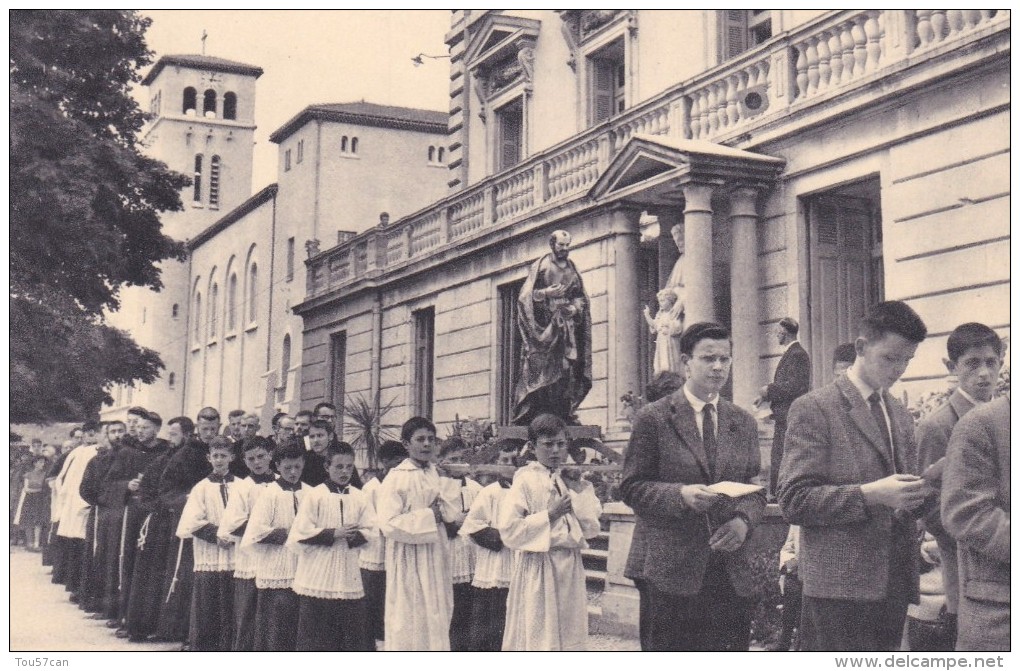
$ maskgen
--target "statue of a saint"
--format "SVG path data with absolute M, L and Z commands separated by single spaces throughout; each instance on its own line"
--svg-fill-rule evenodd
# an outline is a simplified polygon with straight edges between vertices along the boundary
M 549 240 L 551 252 L 533 263 L 518 298 L 518 328 L 523 339 L 522 368 L 515 395 L 514 425 L 526 425 L 539 414 L 550 413 L 576 424 L 576 410 L 591 388 L 592 366 L 590 305 L 578 269 L 568 257 L 571 238 L 566 231 L 554 231 Z
M 683 331 L 684 305 L 682 297 L 682 288 L 665 288 L 657 294 L 659 307 L 654 319 L 651 315 L 649 306 L 645 305 L 643 314 L 652 334 L 656 336 L 653 364 L 653 375 L 668 371 L 681 373 L 683 369 L 680 358 L 679 338 Z

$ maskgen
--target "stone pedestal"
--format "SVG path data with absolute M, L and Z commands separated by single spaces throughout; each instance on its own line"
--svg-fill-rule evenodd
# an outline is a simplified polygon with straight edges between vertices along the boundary
M 623 502 L 612 502 L 605 505 L 602 518 L 609 521 L 609 555 L 607 561 L 607 576 L 602 602 L 601 614 L 593 623 L 592 629 L 597 632 L 638 638 L 639 597 L 634 582 L 623 576 L 634 528 L 634 515 L 632 510 Z

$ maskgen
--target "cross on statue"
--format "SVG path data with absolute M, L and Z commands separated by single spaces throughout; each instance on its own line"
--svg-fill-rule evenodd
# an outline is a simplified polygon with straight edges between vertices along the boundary
M 202 54 L 205 55 L 206 51 L 206 41 L 208 36 L 207 32 L 203 28 L 203 32 L 201 37 L 202 47 Z

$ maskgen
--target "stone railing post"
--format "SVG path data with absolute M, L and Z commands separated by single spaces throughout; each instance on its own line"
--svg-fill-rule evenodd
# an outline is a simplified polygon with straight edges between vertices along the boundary
M 492 185 L 485 187 L 483 194 L 483 227 L 489 227 L 495 222 L 495 189 Z

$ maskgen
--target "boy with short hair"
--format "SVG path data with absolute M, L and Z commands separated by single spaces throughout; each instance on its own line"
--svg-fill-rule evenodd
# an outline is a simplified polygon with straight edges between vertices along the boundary
M 294 651 L 296 645 L 298 609 L 298 595 L 291 589 L 298 557 L 284 547 L 302 499 L 307 490 L 300 481 L 305 459 L 305 452 L 301 439 L 295 436 L 289 439 L 273 453 L 272 458 L 280 477 L 268 486 L 254 504 L 239 550 L 252 552 L 255 559 L 255 585 L 257 589 L 257 601 L 254 630 L 254 651 Z
M 480 484 L 467 476 L 468 472 L 464 459 L 468 446 L 466 442 L 456 436 L 442 442 L 440 457 L 441 506 L 447 540 L 448 558 L 451 574 L 453 594 L 453 607 L 451 616 L 450 635 L 451 651 L 470 651 L 472 581 L 475 569 L 475 546 L 470 539 L 458 533 L 475 498 L 482 489 Z
M 308 448 L 309 452 L 306 456 L 306 460 L 302 477 L 302 481 L 313 487 L 323 483 L 328 479 L 325 464 L 327 449 L 332 440 L 334 435 L 332 422 L 320 419 L 314 419 L 310 425 L 308 435 Z
M 473 651 L 495 652 L 501 649 L 505 626 L 506 609 L 514 552 L 503 544 L 498 528 L 500 515 L 505 505 L 505 497 L 511 486 L 512 477 L 515 470 L 514 460 L 517 450 L 515 446 L 510 445 L 503 448 L 497 455 L 496 464 L 502 468 L 495 481 L 482 489 L 475 498 L 459 532 L 461 536 L 477 545 L 474 576 L 471 583 L 472 588 L 469 649 Z
M 233 579 L 234 621 L 233 651 L 253 651 L 256 622 L 257 592 L 256 581 L 256 554 L 251 547 L 241 547 L 240 542 L 245 533 L 250 516 L 256 502 L 276 479 L 270 467 L 271 463 L 272 443 L 265 437 L 244 438 L 239 447 L 250 475 L 235 481 L 235 489 L 227 505 L 218 530 L 218 537 L 221 541 L 235 544 L 235 561 Z
M 385 609 L 386 587 L 385 554 L 385 539 L 378 528 L 375 533 L 367 537 L 368 543 L 362 547 L 359 562 L 366 602 L 370 634 L 375 640 L 382 641 L 385 635 Z M 376 497 L 382 482 L 391 469 L 409 456 L 401 441 L 387 440 L 380 445 L 377 456 L 382 469 L 378 476 L 368 481 L 362 489 L 374 512 L 376 508 Z
M 327 452 L 328 481 L 308 491 L 300 505 L 286 542 L 287 547 L 299 555 L 291 589 L 299 595 L 296 651 L 372 651 L 376 647 L 367 630 L 364 595 L 359 567 L 359 549 L 376 528 L 372 509 L 362 492 L 349 485 L 354 469 L 354 451 L 347 443 L 341 443 Z
M 520 552 L 513 568 L 508 597 L 506 623 L 502 649 L 506 651 L 537 651 L 586 650 L 588 629 L 585 575 L 581 552 L 587 546 L 586 539 L 598 536 L 601 507 L 591 484 L 578 478 L 564 477 L 559 471 L 566 458 L 567 439 L 565 421 L 553 415 L 543 414 L 535 418 L 528 426 L 529 441 L 538 459 L 518 470 L 500 513 L 498 528 L 503 544 Z
M 236 482 L 229 469 L 234 456 L 232 445 L 227 437 L 217 436 L 208 443 L 208 460 L 212 467 L 212 473 L 195 485 L 189 494 L 175 534 L 181 539 L 193 537 L 194 575 L 189 633 L 189 643 L 191 651 L 230 651 L 233 638 L 233 591 L 234 543 L 217 538 L 218 529 Z
M 453 603 L 452 585 L 446 547 L 446 531 L 439 526 L 443 521 L 440 500 L 440 477 L 434 463 L 438 456 L 434 423 L 422 417 L 412 417 L 401 428 L 401 439 L 410 456 L 390 471 L 379 490 L 377 498 L 377 517 L 386 542 L 385 650 L 390 651 L 450 651 L 449 631 Z
M 932 509 L 924 518 L 925 527 L 936 539 L 940 552 L 949 628 L 946 642 L 951 645 L 956 640 L 956 622 L 959 602 L 957 544 L 944 528 L 941 520 L 939 491 L 942 487 L 942 476 L 950 437 L 957 422 L 972 409 L 991 400 L 994 394 L 1002 362 L 1003 346 L 1001 339 L 991 328 L 983 324 L 971 322 L 956 327 L 947 339 L 947 358 L 943 360 L 950 374 L 957 376 L 958 385 L 943 405 L 918 423 L 914 434 L 917 445 L 919 466 L 925 479 L 934 489 L 935 495 L 930 503 Z

